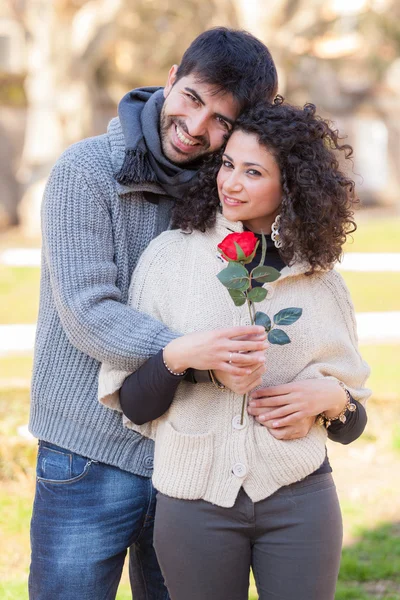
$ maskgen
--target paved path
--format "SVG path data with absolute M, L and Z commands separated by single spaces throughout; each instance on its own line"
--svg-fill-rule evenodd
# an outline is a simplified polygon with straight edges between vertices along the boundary
M 356 315 L 359 338 L 360 343 L 400 343 L 400 311 L 396 312 L 390 312 L 360 313 Z M 369 272 L 400 272 L 400 253 L 347 253 L 344 257 L 343 262 L 337 266 L 338 270 Z M 0 356 L 19 354 L 24 353 L 31 354 L 33 349 L 36 327 L 35 323 L 27 325 L 0 325 Z M 5 250 L 0 253 L 0 264 L 11 266 L 40 267 L 41 252 L 40 248 L 18 248 Z
M 383 343 L 400 343 L 400 311 L 396 312 L 370 312 L 356 314 L 359 342 L 368 344 L 372 343 L 376 344 Z M 36 328 L 36 324 L 28 324 L 26 325 L 0 325 L 0 357 L 3 356 L 19 354 L 31 354 L 33 350 Z
M 400 253 L 346 253 L 342 262 L 335 267 L 339 270 L 348 271 L 377 272 L 400 272 Z M 40 248 L 16 248 L 5 250 L 0 253 L 0 264 L 11 266 L 15 266 L 36 267 L 40 266 L 41 252 Z

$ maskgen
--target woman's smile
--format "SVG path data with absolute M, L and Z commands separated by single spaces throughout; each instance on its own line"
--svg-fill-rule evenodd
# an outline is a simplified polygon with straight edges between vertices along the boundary
M 222 200 L 223 198 L 223 203 L 229 206 L 240 206 L 244 204 L 246 202 L 237 198 L 230 197 L 226 195 L 223 194 Z

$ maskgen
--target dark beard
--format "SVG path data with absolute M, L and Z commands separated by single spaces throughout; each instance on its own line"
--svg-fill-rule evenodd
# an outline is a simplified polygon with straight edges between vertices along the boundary
M 209 154 L 208 147 L 209 149 L 209 144 L 206 138 L 202 136 L 196 137 L 204 149 L 199 154 L 199 155 L 193 158 L 184 158 L 180 161 L 173 160 L 168 153 L 168 134 L 169 130 L 175 123 L 184 131 L 188 133 L 185 123 L 176 118 L 173 119 L 165 114 L 164 108 L 163 107 L 160 117 L 160 137 L 161 145 L 164 156 L 174 164 L 178 166 L 192 165 L 195 166 L 202 164 L 203 160 Z

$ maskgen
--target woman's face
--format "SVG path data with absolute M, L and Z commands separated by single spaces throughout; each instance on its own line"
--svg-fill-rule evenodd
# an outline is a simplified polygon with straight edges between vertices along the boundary
M 224 215 L 229 221 L 242 221 L 247 228 L 255 232 L 270 233 L 272 224 L 278 214 L 282 195 L 280 170 L 273 155 L 263 146 L 258 141 L 256 136 L 239 130 L 233 133 L 227 144 L 223 157 L 223 161 L 217 177 L 218 192 Z

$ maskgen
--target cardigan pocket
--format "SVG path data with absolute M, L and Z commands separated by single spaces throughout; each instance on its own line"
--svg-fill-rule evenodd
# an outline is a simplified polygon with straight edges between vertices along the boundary
M 171 497 L 192 500 L 202 498 L 206 490 L 213 459 L 213 432 L 202 434 L 188 434 L 177 431 L 170 422 L 167 421 L 158 428 L 155 447 L 153 483 L 156 489 L 162 493 Z
M 327 435 L 325 427 L 314 425 L 305 437 L 292 440 L 278 440 L 272 436 L 268 429 L 256 423 L 254 429 L 255 441 L 261 461 L 257 462 L 255 469 L 260 480 L 268 480 L 274 483 L 277 489 L 305 478 L 320 467 L 326 455 L 325 443 Z

